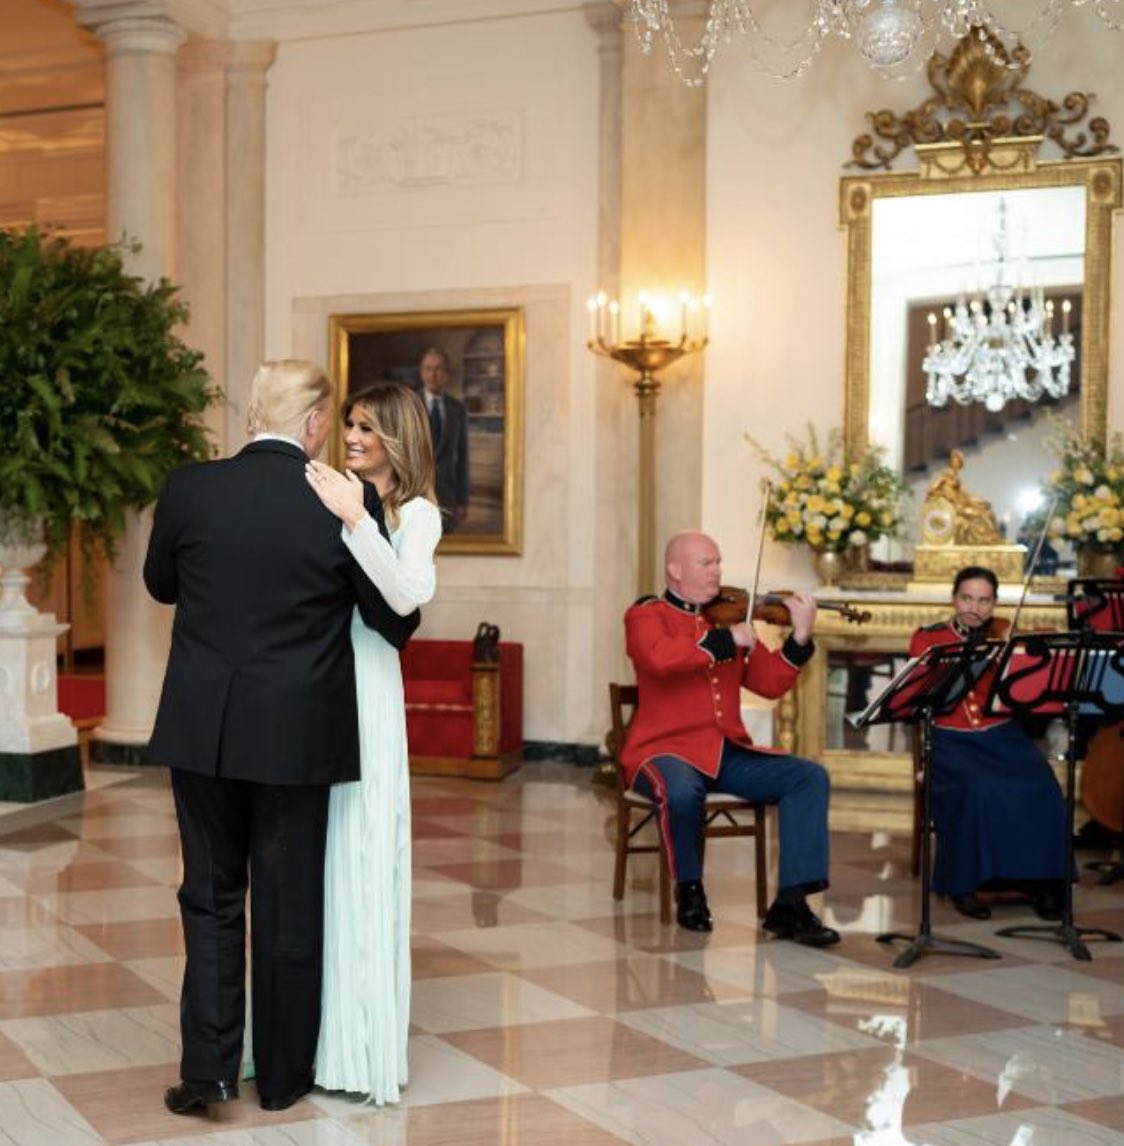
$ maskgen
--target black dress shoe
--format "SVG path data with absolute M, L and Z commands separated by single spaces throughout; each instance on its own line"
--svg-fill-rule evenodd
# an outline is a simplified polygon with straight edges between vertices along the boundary
M 177 1085 L 167 1089 L 164 1098 L 166 1107 L 170 1112 L 183 1115 L 199 1112 L 205 1112 L 207 1106 L 231 1101 L 239 1098 L 237 1083 L 222 1081 L 201 1081 L 183 1080 Z
M 309 1093 L 312 1089 L 314 1084 L 312 1078 L 298 1085 L 293 1091 L 280 1096 L 268 1096 L 264 1094 L 259 1095 L 261 1108 L 267 1111 L 282 1111 L 289 1108 Z
M 712 932 L 713 924 L 706 897 L 701 881 L 679 883 L 677 890 L 677 921 L 680 926 L 688 930 L 699 932 Z
M 1032 901 L 1033 909 L 1040 918 L 1047 921 L 1060 921 L 1063 913 L 1063 892 L 1050 885 L 1042 886 L 1033 896 Z
M 974 919 L 981 920 L 990 919 L 992 914 L 990 908 L 978 899 L 975 894 L 970 894 L 952 897 L 952 903 L 955 909 L 961 914 Z
M 798 904 L 774 904 L 769 908 L 762 925 L 764 929 L 779 938 L 792 940 L 800 944 L 813 947 L 824 947 L 840 942 L 839 932 L 825 925 L 811 910 L 805 901 Z

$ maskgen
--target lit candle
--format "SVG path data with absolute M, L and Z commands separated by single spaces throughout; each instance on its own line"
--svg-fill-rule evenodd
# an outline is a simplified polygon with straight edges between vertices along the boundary
M 613 346 L 620 345 L 620 303 L 615 299 L 609 303 L 609 325 L 610 335 L 609 340 Z
M 1069 319 L 1071 308 L 1071 304 L 1070 300 L 1066 299 L 1062 301 L 1062 334 L 1069 334 Z
M 587 299 L 586 307 L 587 311 L 587 339 L 590 343 L 596 341 L 598 334 L 598 305 L 596 297 L 592 296 Z
M 685 342 L 688 336 L 688 320 L 690 296 L 685 291 L 681 291 L 679 295 L 681 324 L 680 335 L 680 341 Z
M 936 330 L 937 322 L 937 317 L 935 313 L 929 312 L 927 319 L 929 327 L 929 342 L 930 346 L 935 346 L 937 342 L 937 334 Z
M 1054 312 L 1054 305 L 1052 300 L 1047 300 L 1045 304 L 1045 318 L 1044 325 L 1046 336 L 1052 335 L 1052 328 Z

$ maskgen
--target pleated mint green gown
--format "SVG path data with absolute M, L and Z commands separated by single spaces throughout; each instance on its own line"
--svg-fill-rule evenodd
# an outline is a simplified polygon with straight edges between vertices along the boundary
M 362 1095 L 375 1104 L 396 1103 L 408 1077 L 407 1050 L 411 980 L 410 953 L 411 846 L 409 777 L 402 679 L 398 652 L 377 633 L 366 628 L 356 612 L 351 631 L 355 660 L 360 728 L 361 780 L 332 787 L 325 871 L 325 935 L 321 1028 L 316 1060 L 316 1084 L 322 1088 Z M 429 501 L 417 498 L 403 506 L 389 546 L 368 518 L 344 538 L 356 559 L 392 607 L 403 615 L 432 598 L 435 588 L 434 551 L 441 534 L 439 510 Z

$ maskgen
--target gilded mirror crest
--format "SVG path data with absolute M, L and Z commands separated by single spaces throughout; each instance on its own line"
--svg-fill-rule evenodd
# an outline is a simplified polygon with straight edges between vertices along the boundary
M 1069 92 L 1060 104 L 1023 86 L 1030 64 L 1030 53 L 1019 45 L 1009 53 L 998 39 L 984 28 L 973 28 L 947 56 L 936 51 L 928 62 L 927 75 L 934 94 L 903 115 L 886 109 L 867 114 L 874 132 L 858 135 L 852 145 L 852 158 L 845 166 L 868 170 L 889 169 L 899 153 L 913 146 L 925 177 L 935 177 L 1025 168 L 1043 139 L 1050 138 L 1067 158 L 1088 158 L 1119 150 L 1108 142 L 1109 124 L 1103 117 L 1089 118 L 1086 131 L 1079 127 L 1088 115 L 1094 96 L 1077 91 Z

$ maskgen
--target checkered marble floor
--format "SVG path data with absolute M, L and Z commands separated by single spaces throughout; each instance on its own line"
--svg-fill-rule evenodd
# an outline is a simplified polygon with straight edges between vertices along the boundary
M 811 1146 L 1124 1145 L 1124 943 L 1095 943 L 1092 962 L 1078 963 L 1055 941 L 995 938 L 996 927 L 1035 919 L 1023 905 L 1000 906 L 991 922 L 967 922 L 934 900 L 935 932 L 986 943 L 1003 953 L 998 961 L 928 953 L 906 972 L 895 971 L 877 932 L 917 927 L 917 883 L 908 877 L 908 840 L 876 834 L 833 834 L 832 888 L 819 910 L 844 936 L 837 948 L 818 952 L 764 937 L 752 911 L 752 856 L 744 841 L 716 841 L 709 850 L 707 886 L 718 924 L 710 937 L 659 924 L 652 863 L 634 862 L 624 902 L 610 898 L 612 805 L 585 770 L 535 763 L 498 785 L 421 778 L 414 783 L 414 975 L 410 1084 L 402 1106 L 379 1110 L 320 1090 L 282 1114 L 262 1113 L 247 1083 L 242 1100 L 190 1119 L 165 1113 L 161 1092 L 178 1077 L 178 986 L 183 955 L 175 896 L 179 872 L 177 835 L 165 772 L 95 769 L 87 793 L 0 814 L 0 1143 L 30 1146 L 160 1142 L 188 1146 L 438 1146 L 567 1146 L 807 1143 Z M 1124 931 L 1124 883 L 1098 888 L 1086 874 L 1077 894 L 1077 923 Z

